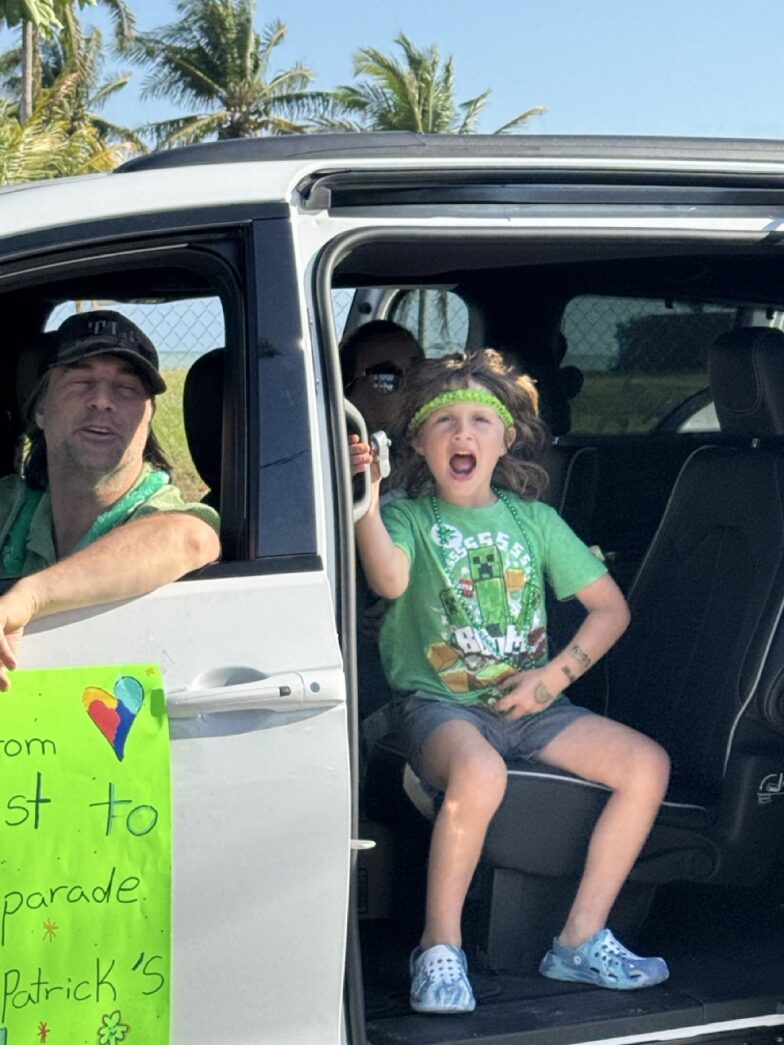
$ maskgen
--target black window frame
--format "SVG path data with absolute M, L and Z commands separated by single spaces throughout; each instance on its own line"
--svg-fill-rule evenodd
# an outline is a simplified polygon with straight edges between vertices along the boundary
M 216 292 L 223 304 L 227 346 L 243 346 L 227 353 L 227 381 L 238 408 L 224 412 L 223 453 L 222 537 L 225 559 L 198 572 L 197 577 L 236 576 L 320 569 L 316 545 L 315 504 L 311 466 L 306 462 L 283 510 L 266 518 L 261 506 L 272 502 L 280 488 L 262 462 L 273 457 L 291 434 L 293 423 L 279 430 L 281 397 L 273 392 L 275 381 L 290 380 L 307 419 L 305 380 L 295 282 L 289 283 L 290 292 L 284 310 L 282 289 L 292 270 L 265 285 L 265 274 L 277 273 L 287 244 L 293 264 L 288 209 L 277 203 L 253 207 L 199 208 L 188 211 L 103 220 L 49 228 L 0 240 L 0 292 L 64 281 L 71 273 L 93 266 L 109 270 L 175 260 L 215 274 Z M 293 528 L 287 520 L 293 512 L 304 524 Z M 264 490 L 254 491 L 250 476 L 257 476 Z M 0 582 L 0 592 L 14 582 Z

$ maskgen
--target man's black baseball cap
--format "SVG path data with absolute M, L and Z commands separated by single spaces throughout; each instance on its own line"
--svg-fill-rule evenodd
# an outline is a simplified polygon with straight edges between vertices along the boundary
M 159 360 L 154 346 L 148 337 L 131 320 L 117 312 L 109 310 L 96 310 L 71 316 L 64 321 L 58 329 L 47 336 L 39 362 L 38 375 L 39 381 L 51 368 L 75 363 L 90 356 L 109 354 L 124 356 L 139 373 L 151 393 L 156 395 L 166 391 L 166 385 L 159 371 Z

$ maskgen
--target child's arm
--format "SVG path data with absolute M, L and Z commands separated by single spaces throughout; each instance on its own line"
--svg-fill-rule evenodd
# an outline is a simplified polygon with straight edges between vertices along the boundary
M 407 589 L 409 577 L 409 559 L 402 549 L 394 545 L 381 517 L 379 491 L 381 478 L 374 452 L 368 444 L 361 443 L 358 436 L 352 434 L 349 445 L 352 476 L 371 468 L 371 505 L 366 515 L 358 521 L 355 528 L 357 544 L 364 572 L 369 585 L 380 596 L 391 599 L 399 597 Z
M 510 680 L 513 687 L 494 705 L 497 711 L 512 719 L 544 710 L 564 689 L 584 673 L 611 648 L 624 632 L 630 620 L 629 610 L 622 592 L 607 573 L 575 594 L 588 612 L 586 617 L 570 643 L 543 668 L 522 672 Z

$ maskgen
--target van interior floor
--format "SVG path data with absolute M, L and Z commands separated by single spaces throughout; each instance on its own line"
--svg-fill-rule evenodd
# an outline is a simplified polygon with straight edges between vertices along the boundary
M 485 1043 L 512 1045 L 557 1045 L 705 1025 L 772 1014 L 784 1014 L 784 892 L 780 873 L 772 885 L 749 890 L 678 885 L 660 888 L 644 932 L 629 946 L 645 954 L 663 954 L 672 972 L 667 983 L 648 989 L 625 992 L 551 981 L 538 975 L 486 974 L 469 967 L 478 1003 L 475 1013 L 461 1016 L 426 1016 L 414 1014 L 408 1006 L 408 952 L 416 940 L 394 920 L 362 922 L 363 953 L 368 1041 L 374 1045 L 455 1045 Z M 784 1026 L 744 1034 L 743 1042 L 784 1042 Z M 720 1040 L 707 1035 L 697 1041 Z

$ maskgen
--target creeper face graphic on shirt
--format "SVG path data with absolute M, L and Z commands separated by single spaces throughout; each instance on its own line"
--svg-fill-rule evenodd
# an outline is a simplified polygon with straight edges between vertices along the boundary
M 493 547 L 482 548 L 469 550 L 468 557 L 470 571 L 484 626 L 491 635 L 500 636 L 505 633 L 509 620 L 507 594 L 502 558 L 497 548 Z

